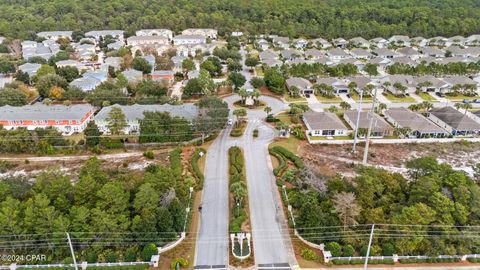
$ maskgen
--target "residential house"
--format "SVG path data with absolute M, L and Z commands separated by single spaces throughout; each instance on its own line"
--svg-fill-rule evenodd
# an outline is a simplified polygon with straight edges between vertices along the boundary
M 479 90 L 478 89 L 478 83 L 475 81 L 465 76 L 449 76 L 442 79 L 449 85 L 447 89 L 444 91 L 451 92 L 455 90 L 454 88 L 458 86 L 462 88 L 466 86 L 467 85 L 471 85 L 475 86 L 475 91 Z
M 55 64 L 57 67 L 58 68 L 70 66 L 68 67 L 74 67 L 80 70 L 83 68 L 83 64 L 75 60 L 68 59 L 70 60 L 61 60 L 55 63 Z
M 428 45 L 431 46 L 437 46 L 441 47 L 446 46 L 447 38 L 441 36 L 437 36 L 437 37 L 430 38 L 428 41 Z
M 390 136 L 393 135 L 393 130 L 392 126 L 387 123 L 383 118 L 373 112 L 369 111 L 361 111 L 359 116 L 359 111 L 355 110 L 348 110 L 350 111 L 345 111 L 343 116 L 345 120 L 354 130 L 357 129 L 357 118 L 358 120 L 358 129 L 368 130 L 373 117 L 371 133 L 371 137 L 378 138 L 382 138 L 386 136 Z M 359 132 L 359 137 L 365 137 L 367 133 L 361 134 L 363 132 Z
M 33 57 L 41 57 L 47 60 L 48 60 L 53 56 L 60 51 L 59 46 L 60 45 L 54 42 L 49 44 L 50 45 L 46 45 L 43 43 L 39 43 L 31 41 L 24 41 L 21 43 L 22 49 L 22 55 L 25 60 L 27 60 Z
M 449 106 L 441 108 L 432 108 L 428 113 L 428 118 L 433 122 L 445 129 L 451 134 L 455 136 L 465 136 L 476 135 L 480 133 L 480 123 L 478 123 L 469 117 L 465 114 Z
M 342 80 L 338 78 L 330 77 L 326 77 L 324 78 L 322 77 L 317 79 L 316 84 L 319 85 L 325 84 L 325 85 L 333 87 L 334 91 L 335 94 L 346 93 L 348 93 L 350 89 L 349 88 L 345 81 Z
M 359 76 L 355 77 L 349 77 L 345 79 L 347 87 L 351 83 L 353 83 L 357 86 L 353 89 L 360 94 L 360 91 L 366 89 L 367 85 L 370 85 L 375 88 L 376 86 L 372 80 L 364 76 Z M 373 93 L 365 93 L 364 91 L 363 95 L 366 96 L 368 95 L 369 96 L 373 95 Z
M 38 70 L 41 66 L 41 64 L 33 63 L 26 63 L 19 66 L 18 67 L 19 70 L 23 72 L 28 74 L 31 79 L 36 74 Z
M 55 128 L 64 135 L 70 135 L 76 132 L 82 132 L 86 127 L 88 122 L 92 119 L 95 109 L 90 104 L 82 104 L 66 106 L 64 105 L 46 105 L 39 103 L 32 105 L 28 105 L 16 107 L 10 106 L 6 106 L 0 107 L 0 124 L 4 129 L 10 130 L 22 127 L 31 130 L 38 128 L 54 127 Z
M 108 36 L 110 36 L 115 39 L 122 41 L 124 40 L 124 31 L 120 30 L 96 30 L 94 31 L 90 31 L 85 33 L 85 37 L 91 37 L 98 41 L 101 39 L 105 39 Z
M 387 121 L 391 123 L 395 128 L 402 129 L 407 132 L 407 137 L 415 137 L 420 138 L 431 137 L 440 138 L 448 136 L 448 132 L 444 129 L 435 124 L 422 115 L 418 113 L 413 112 L 405 108 L 401 107 L 402 108 L 392 108 L 385 111 L 384 115 Z
M 439 92 L 444 93 L 445 89 L 449 88 L 449 84 L 442 80 L 435 77 L 431 75 L 423 75 L 425 76 L 420 76 L 414 77 L 414 81 L 416 85 L 416 88 L 423 92 L 433 92 L 437 93 Z
M 465 41 L 465 45 L 468 46 L 479 46 L 480 44 L 480 35 L 472 35 L 468 37 L 467 37 Z
M 411 93 L 414 93 L 416 90 L 416 85 L 414 79 L 413 81 L 413 76 L 409 75 L 390 75 L 385 77 L 380 81 L 385 89 L 395 95 L 403 95 Z M 395 86 L 399 86 L 400 85 L 406 89 L 404 90 L 403 90 Z
M 121 66 L 123 62 L 123 58 L 119 57 L 106 57 L 104 61 L 104 65 L 106 68 L 106 70 L 108 70 L 108 66 L 112 66 L 114 69 L 116 71 L 121 69 Z
M 438 48 L 432 47 L 420 47 L 419 50 L 424 56 L 432 57 L 434 58 L 438 58 L 445 57 L 445 51 Z
M 364 49 L 355 48 L 350 51 L 350 53 L 354 58 L 358 59 L 362 59 L 366 60 L 371 59 L 374 57 L 370 52 Z
M 259 48 L 263 51 L 268 50 L 269 48 L 269 42 L 262 38 L 263 39 L 258 39 L 256 42 L 257 47 Z
M 187 45 L 202 44 L 206 44 L 206 37 L 202 35 L 178 35 L 174 37 L 173 40 L 174 45 Z
M 411 44 L 412 45 L 418 47 L 422 47 L 427 46 L 428 42 L 428 40 L 426 38 L 422 37 L 415 37 L 410 40 Z
M 416 60 L 422 57 L 424 55 L 412 47 L 403 47 L 397 50 L 397 52 L 402 56 L 407 57 L 413 60 Z
M 37 36 L 42 38 L 54 40 L 56 41 L 57 40 L 60 38 L 65 38 L 71 40 L 72 38 L 72 31 L 43 31 L 45 32 L 41 32 L 37 33 Z
M 385 39 L 381 37 L 377 37 L 379 38 L 376 38 L 369 40 L 369 43 L 373 46 L 377 48 L 384 48 L 388 47 L 388 41 Z
M 351 39 L 347 42 L 352 46 L 358 48 L 369 48 L 370 46 L 370 42 L 365 39 L 361 37 L 356 37 Z
M 348 136 L 348 129 L 345 125 L 334 113 L 326 112 L 320 112 L 308 111 L 303 114 L 303 120 L 307 128 L 307 131 L 310 136 L 326 136 L 330 137 L 341 136 Z
M 318 38 L 313 40 L 312 41 L 313 45 L 317 48 L 322 49 L 326 49 L 333 46 L 332 45 L 332 44 L 326 40 L 322 38 Z
M 137 83 L 143 80 L 143 73 L 140 71 L 133 69 L 128 69 L 122 72 L 122 73 L 125 77 L 129 83 Z
M 118 50 L 125 45 L 123 41 L 119 40 L 116 41 L 112 43 L 110 43 L 107 45 L 107 49 L 112 50 Z
M 293 46 L 297 49 L 305 49 L 307 47 L 308 43 L 308 41 L 304 39 L 300 39 L 302 38 L 298 39 L 295 39 L 293 42 Z
M 85 92 L 94 90 L 95 88 L 101 84 L 101 81 L 95 78 L 91 77 L 80 77 L 82 78 L 78 78 L 69 83 L 70 86 L 76 87 L 80 89 Z
M 175 72 L 171 70 L 156 70 L 151 73 L 151 76 L 152 80 L 157 81 L 161 81 L 165 82 L 169 85 L 171 85 L 174 81 L 174 76 Z
M 136 36 L 153 36 L 166 37 L 170 42 L 173 38 L 173 31 L 172 31 L 168 29 L 142 29 L 135 32 Z
M 315 92 L 314 91 L 312 87 L 312 83 L 309 81 L 303 78 L 295 77 L 291 77 L 286 80 L 286 84 L 287 88 L 291 93 L 294 86 L 295 87 L 299 90 L 300 94 L 301 95 L 312 94 Z
M 144 112 L 168 112 L 173 117 L 182 117 L 190 121 L 192 121 L 200 115 L 200 109 L 195 105 L 190 103 L 186 103 L 181 105 L 172 105 L 168 104 L 158 105 L 142 105 L 138 104 L 130 105 L 114 105 L 102 108 L 99 113 L 95 116 L 94 120 L 102 134 L 109 134 L 110 132 L 108 125 L 108 115 L 113 107 L 120 108 L 125 115 L 125 117 L 127 124 L 123 131 L 124 134 L 135 134 L 140 132 L 140 125 L 139 120 L 144 119 Z
M 288 49 L 290 46 L 290 41 L 288 37 L 277 37 L 279 36 L 275 37 L 272 40 L 273 45 L 278 48 Z
M 217 39 L 218 33 L 219 32 L 215 29 L 194 28 L 189 28 L 182 31 L 182 35 L 191 36 L 202 36 L 206 38 L 213 39 Z
M 348 43 L 344 38 L 335 38 L 337 39 L 333 39 L 332 42 L 333 46 L 337 48 L 345 49 L 347 47 Z
M 458 36 L 455 36 L 448 38 L 445 44 L 445 46 L 449 47 L 450 46 L 464 46 L 466 41 L 466 38 L 462 36 L 456 35 Z
M 108 77 L 108 71 L 102 70 L 95 70 L 93 71 L 88 71 L 83 74 L 83 77 L 86 78 L 91 78 L 99 80 L 100 82 L 104 82 L 107 81 Z
M 329 58 L 334 61 L 339 61 L 345 59 L 352 58 L 352 56 L 347 53 L 342 49 L 338 47 L 330 49 L 326 52 L 326 53 Z
M 296 59 L 302 57 L 303 53 L 299 51 L 295 50 L 287 49 L 288 50 L 284 50 L 280 51 L 281 58 L 285 60 L 291 60 Z
M 392 59 L 390 64 L 397 64 L 395 63 L 406 65 L 413 66 L 417 66 L 418 64 L 418 63 L 410 58 L 405 56 L 400 56 L 402 57 L 396 57 Z
M 231 36 L 234 37 L 239 37 L 243 36 L 243 32 L 239 31 L 235 31 L 231 33 Z
M 306 49 L 304 53 L 307 59 L 314 59 L 314 60 L 322 58 L 326 58 L 326 54 L 324 52 L 317 49 Z
M 267 66 L 270 67 L 279 67 L 283 65 L 283 62 L 277 59 L 266 59 L 261 61 L 262 64 Z
M 380 48 L 373 50 L 373 54 L 381 58 L 388 59 L 392 59 L 396 57 L 400 57 L 400 54 L 394 51 L 390 50 L 386 48 Z
M 410 39 L 408 36 L 402 35 L 395 35 L 391 37 L 390 38 L 388 41 L 390 44 L 393 44 L 397 46 L 410 46 Z
M 173 69 L 175 72 L 183 72 L 183 68 L 182 65 L 183 61 L 188 57 L 178 55 L 171 57 L 171 62 L 172 60 L 173 64 L 174 64 Z
M 127 39 L 127 45 L 129 45 L 134 47 L 147 48 L 156 48 L 157 46 L 164 45 L 170 45 L 170 41 L 168 37 L 155 35 L 153 36 L 132 36 L 128 38 Z
M 278 59 L 279 57 L 277 53 L 271 50 L 266 50 L 259 53 L 259 58 L 261 62 L 268 59 Z

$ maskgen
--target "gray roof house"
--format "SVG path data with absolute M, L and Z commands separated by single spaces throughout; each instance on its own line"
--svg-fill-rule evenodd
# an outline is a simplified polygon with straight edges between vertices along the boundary
M 326 40 L 322 38 L 318 38 L 313 40 L 312 41 L 313 45 L 318 48 L 323 49 L 324 49 L 328 48 L 332 46 L 332 44 Z
M 428 137 L 443 137 L 448 136 L 448 132 L 442 128 L 430 121 L 425 117 L 420 114 L 411 111 L 405 108 L 392 108 L 385 111 L 384 114 L 387 121 L 391 123 L 394 127 L 399 128 L 408 128 L 409 132 L 408 137 L 415 137 L 419 138 Z
M 96 39 L 97 41 L 101 39 L 99 38 L 104 38 L 108 36 L 110 36 L 119 40 L 122 40 L 123 42 L 124 36 L 124 31 L 122 30 L 97 30 L 93 31 L 90 31 L 85 33 L 85 37 L 92 37 Z
M 317 79 L 316 84 L 319 85 L 324 84 L 330 86 L 332 86 L 334 89 L 334 93 L 336 94 L 343 93 L 347 93 L 349 92 L 349 88 L 347 84 L 342 80 L 338 78 L 330 77 L 321 77 Z
M 442 50 L 438 48 L 432 47 L 420 47 L 419 50 L 424 56 L 428 56 L 436 58 L 443 57 L 445 56 L 445 51 Z
M 277 59 L 279 58 L 278 54 L 273 51 L 269 50 L 265 50 L 259 54 L 259 58 L 261 62 L 268 59 Z
M 272 44 L 273 42 L 274 46 L 286 49 L 290 47 L 290 41 L 288 37 L 277 37 L 279 36 L 272 38 Z
M 373 118 L 371 133 L 371 136 L 374 137 L 381 138 L 385 136 L 391 136 L 393 133 L 393 127 L 386 122 L 383 118 L 376 114 L 370 111 L 360 111 L 360 115 L 358 129 L 368 129 L 371 119 Z M 358 126 L 356 126 L 358 114 L 358 110 L 350 110 L 344 112 L 344 118 L 347 123 L 354 129 Z M 367 134 L 359 134 L 359 137 L 363 137 Z
M 335 38 L 337 39 L 333 39 L 332 42 L 333 46 L 337 48 L 341 48 L 343 49 L 347 47 L 348 42 L 343 38 Z
M 309 81 L 303 78 L 295 77 L 291 77 L 286 80 L 286 85 L 290 92 L 292 88 L 292 87 L 296 87 L 300 90 L 300 94 L 304 95 L 307 94 L 313 94 L 312 83 Z
M 385 39 L 381 37 L 376 37 L 378 38 L 374 38 L 370 40 L 369 39 L 370 44 L 378 48 L 384 48 L 388 46 L 388 41 Z
M 426 75 L 422 76 L 418 76 L 413 78 L 417 88 L 424 92 L 444 92 L 447 87 L 448 89 L 449 85 L 449 84 L 444 81 L 437 78 L 431 75 Z
M 365 39 L 361 37 L 356 37 L 351 39 L 347 42 L 355 47 L 362 48 L 369 48 L 370 46 L 370 42 Z
M 19 66 L 18 65 L 18 69 L 25 73 L 26 73 L 31 77 L 35 75 L 38 70 L 41 66 L 41 64 L 33 63 L 26 63 Z
M 448 106 L 441 108 L 434 108 L 430 110 L 428 114 L 428 118 L 433 122 L 445 129 L 450 133 L 455 136 L 464 136 L 475 135 L 480 132 L 480 124 L 475 121 L 469 117 L 465 114 L 460 112 L 452 107 Z
M 303 120 L 307 128 L 308 134 L 311 136 L 347 136 L 348 134 L 348 129 L 338 117 L 334 113 L 326 112 L 319 112 L 309 111 L 303 114 Z
M 357 49 L 352 49 L 350 52 L 351 55 L 357 59 L 372 59 L 374 56 L 368 51 L 364 49 L 360 49 L 356 48 Z
M 410 46 L 410 39 L 408 36 L 402 35 L 395 35 L 391 37 L 390 36 L 389 43 L 392 43 L 398 46 Z
M 83 92 L 88 91 L 94 90 L 97 86 L 101 84 L 101 81 L 97 79 L 93 78 L 85 77 L 81 77 L 83 78 L 78 78 L 72 81 L 69 85 L 72 86 L 80 88 Z
M 37 33 L 37 36 L 40 37 L 47 39 L 57 40 L 60 38 L 66 38 L 71 40 L 72 32 L 73 31 L 45 31 Z
M 386 59 L 391 59 L 397 57 L 401 56 L 400 55 L 399 53 L 393 51 L 386 48 L 378 48 L 373 51 L 373 55 L 374 54 L 379 57 Z
M 326 54 L 324 52 L 317 49 L 306 49 L 304 53 L 307 58 L 310 59 L 314 59 L 325 58 L 326 56 Z
M 280 51 L 280 54 L 283 59 L 290 60 L 296 59 L 302 57 L 303 53 L 299 51 L 295 50 L 287 49 L 288 50 L 284 50 Z
M 181 105 L 172 105 L 168 104 L 156 105 L 142 105 L 138 104 L 130 105 L 114 105 L 102 108 L 99 113 L 95 116 L 94 121 L 98 125 L 100 132 L 108 134 L 109 132 L 107 119 L 109 113 L 113 107 L 117 107 L 121 109 L 125 115 L 127 123 L 127 127 L 123 130 L 125 134 L 138 133 L 140 129 L 139 120 L 144 119 L 144 112 L 150 111 L 151 112 L 167 112 L 174 117 L 182 117 L 188 120 L 192 121 L 200 115 L 200 109 L 195 105 L 190 103 L 186 103 Z
M 135 83 L 140 82 L 143 78 L 143 73 L 140 71 L 133 69 L 129 69 L 122 72 L 122 73 L 128 81 L 130 83 Z
M 327 56 L 332 60 L 340 60 L 345 59 L 353 57 L 347 53 L 342 49 L 338 47 L 334 48 L 333 48 L 327 51 Z

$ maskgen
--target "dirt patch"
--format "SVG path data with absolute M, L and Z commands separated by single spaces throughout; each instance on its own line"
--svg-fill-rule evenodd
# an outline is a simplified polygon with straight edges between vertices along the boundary
M 471 166 L 480 160 L 480 143 L 456 142 L 454 143 L 393 144 L 371 144 L 368 159 L 368 163 L 388 170 L 402 173 L 406 171 L 404 165 L 409 159 L 427 156 L 435 157 L 441 162 L 449 163 L 455 169 L 464 170 L 471 174 Z M 362 161 L 364 150 L 364 143 L 358 144 L 356 153 L 352 153 L 352 145 L 314 145 L 306 144 L 299 147 L 298 153 L 304 160 L 316 166 L 321 174 L 332 176 L 339 172 L 345 175 L 350 176 L 354 175 L 354 164 L 358 164 Z

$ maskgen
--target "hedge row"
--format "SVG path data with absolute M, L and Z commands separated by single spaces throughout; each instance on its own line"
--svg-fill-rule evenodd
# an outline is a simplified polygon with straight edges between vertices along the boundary
M 399 262 L 403 264 L 407 264 L 424 263 L 438 263 L 455 262 L 459 262 L 462 260 L 459 258 L 421 258 L 423 259 L 417 258 L 412 258 L 408 259 L 400 259 Z
M 331 262 L 335 265 L 353 265 L 364 264 L 365 260 L 363 259 L 354 259 L 350 260 L 334 260 Z M 369 260 L 368 263 L 372 265 L 384 264 L 393 265 L 394 263 L 393 259 L 385 259 L 381 260 Z
M 170 166 L 172 170 L 175 175 L 179 176 L 183 173 L 182 172 L 181 156 L 182 150 L 178 148 L 176 149 L 170 153 Z
M 480 263 L 480 258 L 467 258 L 468 261 L 472 263 Z
M 274 175 L 277 176 L 281 175 L 287 168 L 287 164 L 286 160 L 284 156 L 276 152 L 271 149 L 269 149 L 269 153 L 273 156 L 279 161 L 279 165 L 275 168 L 273 170 Z
M 229 191 L 231 186 L 235 183 L 239 182 L 243 182 L 246 188 L 246 179 L 244 173 L 244 169 L 245 163 L 243 153 L 239 147 L 234 146 L 234 147 L 229 148 L 228 152 L 229 158 Z M 245 198 L 243 198 L 244 203 L 242 205 L 240 209 L 235 205 L 231 205 L 230 212 L 231 212 L 230 216 L 229 231 L 234 232 L 240 232 L 242 223 L 243 223 L 247 220 L 248 216 L 246 207 L 247 197 L 249 195 L 245 195 Z M 230 198 L 234 198 L 234 194 L 230 191 Z
M 96 270 L 142 270 L 149 269 L 149 265 L 147 264 L 141 264 L 139 265 L 134 265 L 116 266 L 91 266 L 87 267 L 87 269 Z M 56 268 L 50 268 L 50 270 L 56 270 Z
M 201 190 L 203 187 L 204 180 L 204 176 L 199 167 L 198 166 L 198 161 L 200 157 L 200 152 L 202 152 L 205 154 L 206 154 L 206 150 L 202 148 L 196 148 L 192 158 L 191 161 L 191 165 L 192 171 L 197 181 L 196 182 L 196 186 L 197 190 Z
M 282 155 L 286 158 L 292 161 L 297 168 L 303 168 L 304 166 L 303 162 L 300 157 L 296 156 L 295 154 L 283 147 L 279 146 L 273 146 L 271 150 Z

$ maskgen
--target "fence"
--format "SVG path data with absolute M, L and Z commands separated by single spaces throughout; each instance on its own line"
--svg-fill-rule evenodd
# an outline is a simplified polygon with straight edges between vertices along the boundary
M 404 139 L 372 139 L 369 141 L 373 144 L 387 144 L 410 143 L 447 143 L 464 141 L 473 142 L 480 142 L 480 138 L 418 138 L 410 139 L 406 138 Z M 338 140 L 334 139 L 328 140 L 312 140 L 308 135 L 308 131 L 306 134 L 309 143 L 312 144 L 353 144 L 354 140 L 353 139 L 343 140 Z M 364 142 L 366 139 L 359 139 L 358 142 Z
M 2 265 L 1 264 L 0 269 L 6 269 L 13 270 L 20 269 L 53 268 L 75 268 L 75 264 L 49 264 L 27 265 L 17 265 L 14 263 L 10 265 Z M 125 266 L 144 265 L 148 265 L 151 263 L 149 262 L 127 262 L 105 263 L 92 263 L 82 262 L 81 264 L 77 264 L 80 270 L 81 269 L 86 269 L 89 267 L 104 267 Z

